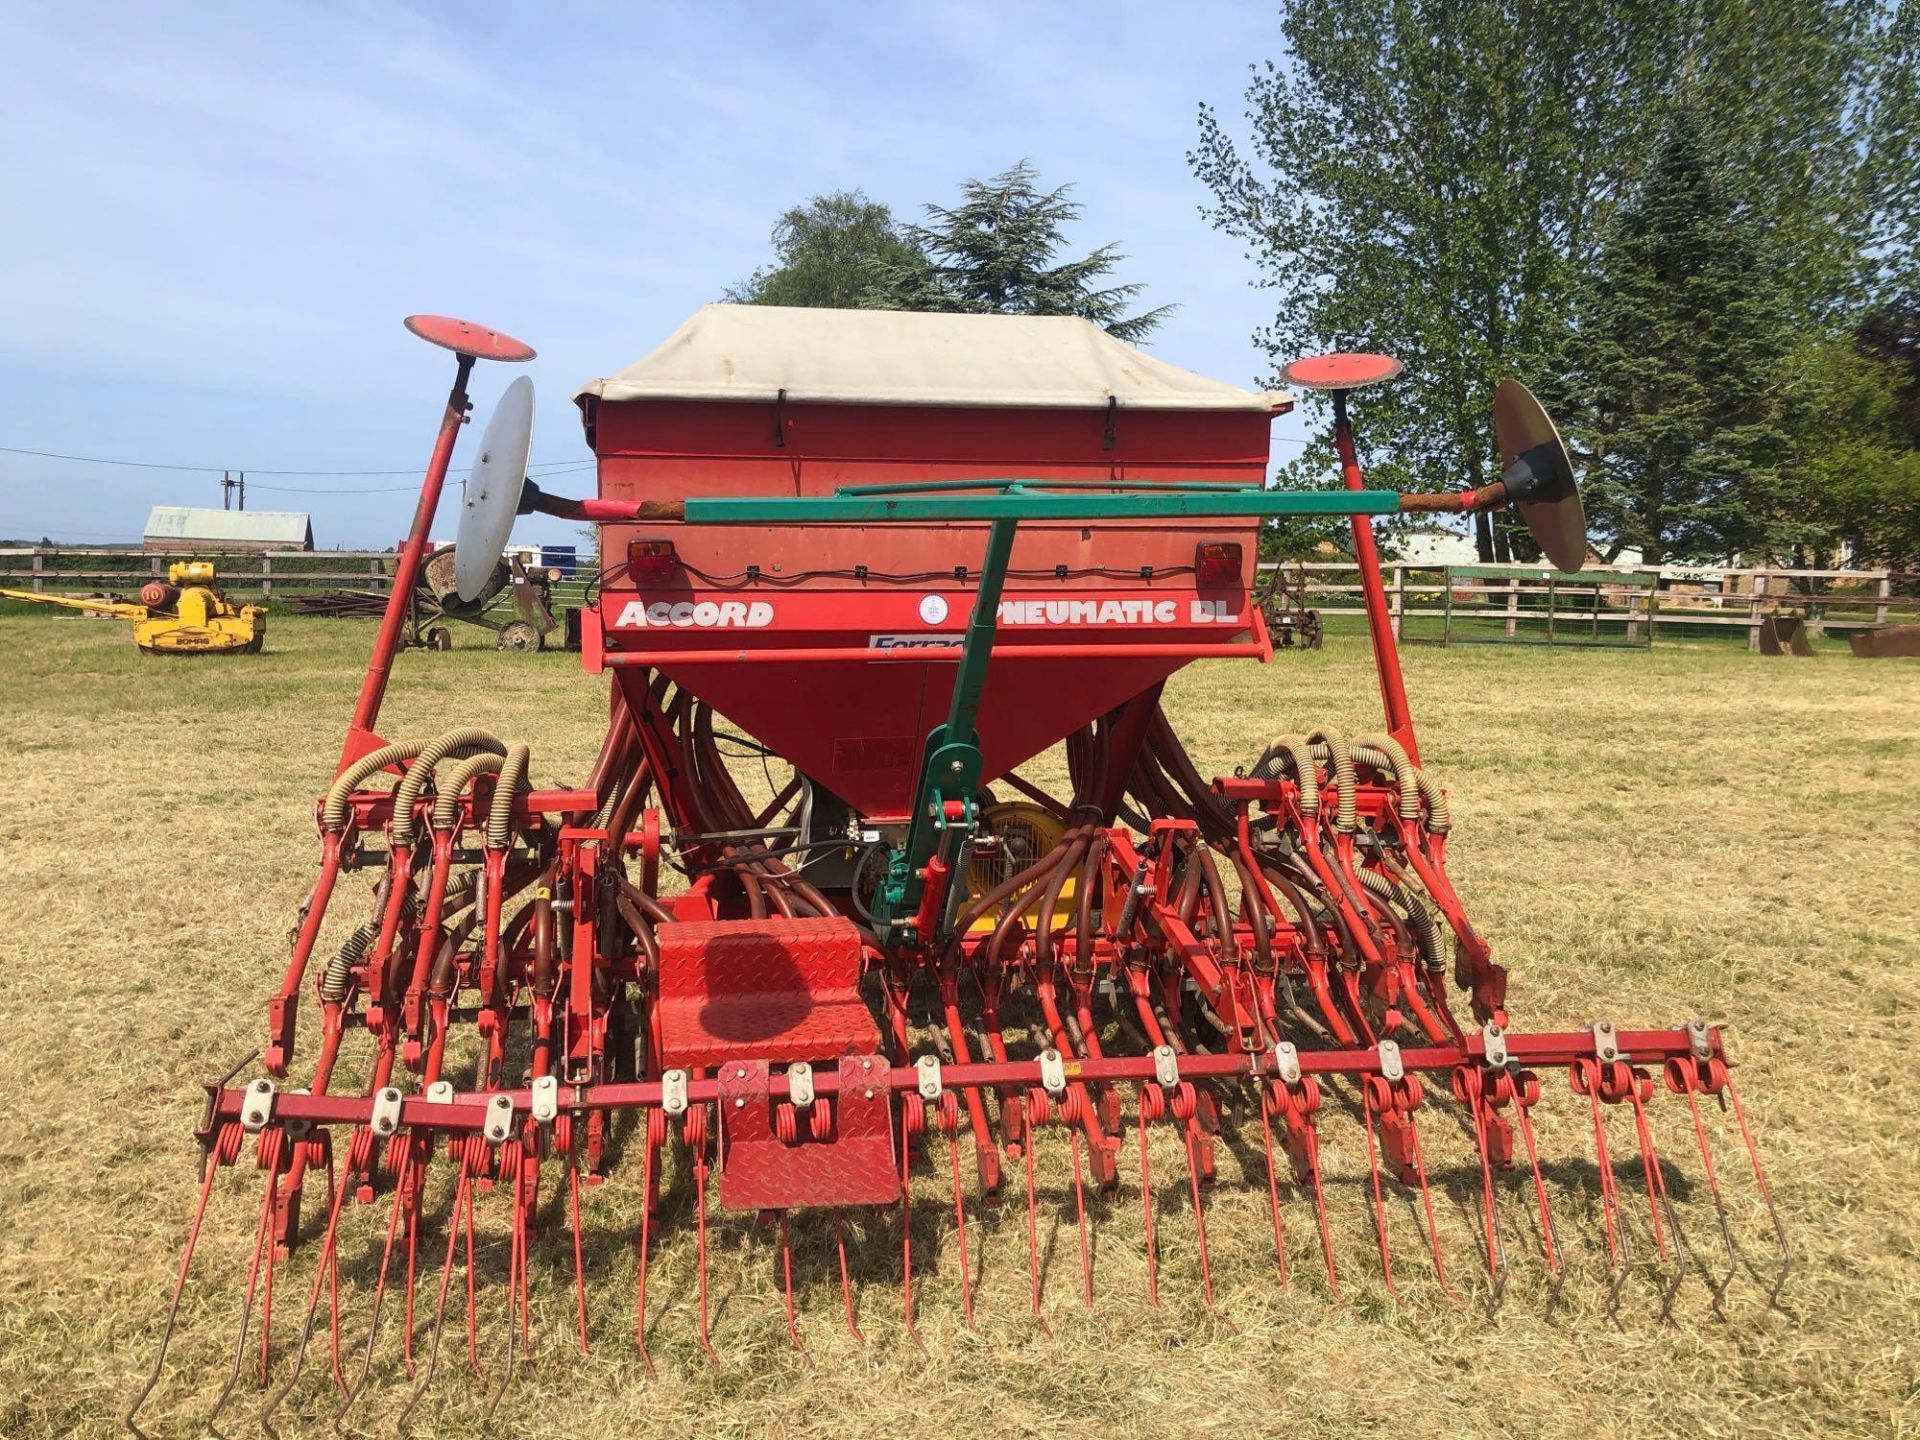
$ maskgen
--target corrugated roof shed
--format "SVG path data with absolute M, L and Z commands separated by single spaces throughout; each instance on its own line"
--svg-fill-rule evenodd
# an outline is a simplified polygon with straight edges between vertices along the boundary
M 240 511 L 167 506 L 153 506 L 143 534 L 143 547 L 151 551 L 190 548 L 214 551 L 310 550 L 314 548 L 309 514 L 298 512 Z

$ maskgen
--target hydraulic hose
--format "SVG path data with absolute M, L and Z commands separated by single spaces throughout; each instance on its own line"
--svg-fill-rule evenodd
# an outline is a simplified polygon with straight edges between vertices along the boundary
M 1310 817 L 1318 815 L 1320 804 L 1318 770 L 1306 738 L 1295 733 L 1276 738 L 1251 768 L 1255 778 L 1270 778 L 1277 770 L 1292 768 L 1300 793 L 1299 805 L 1303 815 Z
M 1377 896 L 1399 907 L 1424 957 L 1429 968 L 1443 968 L 1438 935 L 1431 913 L 1422 899 L 1401 885 L 1376 871 L 1363 867 L 1356 870 L 1364 887 Z
M 457 755 L 463 758 L 480 752 L 503 754 L 507 748 L 487 730 L 465 727 L 446 731 L 421 748 L 393 793 L 393 845 L 410 847 L 414 839 L 414 807 L 438 764 L 444 759 Z
M 514 805 L 520 793 L 527 789 L 526 778 L 530 757 L 530 747 L 524 743 L 516 743 L 506 751 L 498 781 L 495 787 L 487 828 L 487 844 L 490 849 L 501 850 L 507 848 L 512 838 Z
M 1355 738 L 1352 750 L 1353 758 L 1380 771 L 1391 774 L 1399 794 L 1398 813 L 1403 820 L 1417 821 L 1421 815 L 1420 800 L 1414 767 L 1402 744 L 1389 736 L 1362 735 Z
M 336 833 L 345 827 L 349 813 L 349 801 L 352 794 L 365 779 L 389 766 L 412 758 L 420 753 L 424 742 L 410 741 L 391 744 L 363 755 L 341 771 L 329 788 L 322 807 L 322 829 Z
M 462 760 L 449 772 L 437 793 L 431 823 L 435 830 L 444 831 L 452 829 L 457 820 L 461 796 L 477 776 L 484 773 L 499 774 L 503 764 L 502 755 L 491 752 L 482 752 Z
M 1337 800 L 1336 830 L 1349 835 L 1357 828 L 1357 801 L 1353 763 L 1350 748 L 1344 736 L 1332 727 L 1320 726 L 1307 736 L 1310 751 L 1317 757 L 1324 753 L 1332 768 Z

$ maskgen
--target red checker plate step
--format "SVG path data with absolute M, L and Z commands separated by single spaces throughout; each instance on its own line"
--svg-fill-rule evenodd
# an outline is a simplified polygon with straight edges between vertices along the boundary
M 774 1063 L 832 1059 L 848 1053 L 872 1054 L 880 1048 L 877 1027 L 858 991 L 862 952 L 858 933 L 851 921 L 838 916 L 669 923 L 658 927 L 662 1064 L 667 1067 L 707 1067 L 745 1059 Z

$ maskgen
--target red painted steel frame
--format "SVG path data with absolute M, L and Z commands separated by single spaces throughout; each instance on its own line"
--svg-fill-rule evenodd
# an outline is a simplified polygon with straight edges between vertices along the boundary
M 1384 712 L 1389 733 L 1404 746 L 1414 763 L 1419 764 L 1419 752 L 1404 684 L 1390 610 L 1387 601 L 1371 517 L 1358 515 L 1352 518 L 1356 560 L 1361 579 Z M 1344 481 L 1348 490 L 1363 490 L 1365 486 L 1346 410 L 1344 392 L 1335 391 L 1335 439 Z
M 438 1102 L 417 1094 L 403 1097 L 399 1112 L 401 1125 L 445 1133 L 476 1133 L 484 1127 L 488 1103 L 504 1095 L 518 1117 L 532 1114 L 532 1090 L 504 1088 Z M 369 1123 L 375 1099 L 369 1095 L 344 1096 L 289 1093 L 275 1097 L 275 1118 L 326 1126 Z M 1596 1044 L 1591 1030 L 1509 1034 L 1506 1044 L 1513 1059 L 1528 1066 L 1565 1067 L 1593 1058 Z M 664 1084 L 656 1080 L 565 1087 L 561 1104 L 565 1110 L 592 1111 L 660 1108 Z M 996 1061 L 942 1066 L 943 1085 L 965 1089 L 1034 1088 L 1043 1083 L 1039 1061 Z M 1273 1054 L 1198 1053 L 1181 1056 L 1178 1069 L 1183 1080 L 1269 1080 L 1278 1074 Z M 1642 1067 L 1687 1058 L 1692 1053 L 1687 1031 L 1678 1029 L 1617 1031 L 1623 1059 Z M 1155 1080 L 1154 1060 L 1146 1056 L 1067 1059 L 1064 1069 L 1069 1081 L 1138 1084 Z M 1486 1052 L 1477 1033 L 1463 1045 L 1401 1048 L 1398 1059 L 1405 1071 L 1447 1075 L 1459 1066 L 1483 1064 Z M 1301 1051 L 1296 1058 L 1301 1074 L 1363 1076 L 1383 1074 L 1378 1050 Z M 210 1086 L 203 1135 L 222 1122 L 238 1119 L 246 1095 L 239 1089 Z M 710 1104 L 723 1096 L 723 1082 L 709 1075 L 685 1082 L 688 1105 Z M 921 1076 L 913 1066 L 891 1066 L 880 1080 L 897 1096 L 915 1092 Z M 836 1072 L 823 1068 L 813 1082 L 816 1095 L 833 1098 L 846 1083 Z M 756 1076 L 770 1098 L 784 1099 L 788 1089 L 785 1075 Z M 1710 1032 L 1713 1058 L 1725 1058 L 1721 1030 Z
M 406 543 L 399 558 L 382 621 L 342 749 L 338 770 L 344 770 L 352 761 L 378 747 L 379 741 L 374 729 L 399 641 L 411 607 L 431 524 L 437 507 L 457 436 L 471 406 L 465 390 L 475 357 L 461 353 Z

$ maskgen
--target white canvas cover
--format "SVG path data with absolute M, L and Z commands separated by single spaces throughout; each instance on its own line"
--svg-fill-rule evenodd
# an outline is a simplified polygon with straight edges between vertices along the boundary
M 1246 390 L 1165 363 L 1115 339 L 1085 319 L 710 304 L 700 309 L 657 349 L 610 377 L 589 382 L 575 393 L 611 402 L 666 399 L 773 402 L 784 389 L 788 402 L 957 407 L 1105 409 L 1112 400 L 1124 409 L 1270 412 L 1290 397 Z

